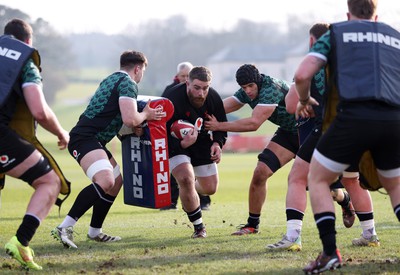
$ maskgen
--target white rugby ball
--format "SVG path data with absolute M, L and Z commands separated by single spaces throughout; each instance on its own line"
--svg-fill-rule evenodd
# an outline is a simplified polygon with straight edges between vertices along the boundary
M 194 130 L 194 125 L 189 122 L 185 120 L 180 119 L 172 123 L 170 130 L 172 136 L 178 139 L 183 139 L 184 137 L 185 136 L 190 133 L 193 128 Z

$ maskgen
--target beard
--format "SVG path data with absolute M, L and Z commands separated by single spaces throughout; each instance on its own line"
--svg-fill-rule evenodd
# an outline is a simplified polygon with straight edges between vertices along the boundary
M 189 101 L 192 106 L 196 108 L 199 108 L 203 106 L 205 102 L 206 98 L 200 97 L 194 97 L 189 91 L 188 95 Z

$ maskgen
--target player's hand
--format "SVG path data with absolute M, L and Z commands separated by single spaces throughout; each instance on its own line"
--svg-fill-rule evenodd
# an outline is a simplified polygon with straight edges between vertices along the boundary
M 192 145 L 196 142 L 198 135 L 198 131 L 194 129 L 191 129 L 189 134 L 186 135 L 181 141 L 181 147 L 185 149 Z
M 218 164 L 220 162 L 222 155 L 222 150 L 218 143 L 216 142 L 214 142 L 210 149 L 211 149 L 211 160 Z
M 68 132 L 66 130 L 62 129 L 61 133 L 57 136 L 58 138 L 58 146 L 60 150 L 63 150 L 67 148 L 69 141 L 70 137 Z
M 299 102 L 297 104 L 296 111 L 295 115 L 297 120 L 300 117 L 306 118 L 315 116 L 314 111 L 312 107 L 312 105 L 314 105 L 318 106 L 319 104 L 313 97 L 309 97 L 308 102 L 307 100 L 306 104 L 303 104 Z
M 205 129 L 209 131 L 217 131 L 219 123 L 215 116 L 213 115 L 206 114 L 206 120 L 204 121 Z
M 160 120 L 164 117 L 166 116 L 166 112 L 163 111 L 163 107 L 160 105 L 156 107 L 158 108 L 151 108 L 150 105 L 151 100 L 148 100 L 144 109 L 143 110 L 144 113 L 146 113 L 146 120 Z

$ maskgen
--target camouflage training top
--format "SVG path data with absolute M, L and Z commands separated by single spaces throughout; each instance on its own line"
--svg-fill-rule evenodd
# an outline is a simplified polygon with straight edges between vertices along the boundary
M 85 111 L 81 115 L 75 127 L 71 130 L 71 134 L 87 137 L 95 137 L 104 145 L 114 138 L 120 129 L 123 123 L 119 106 L 119 97 L 128 97 L 136 100 L 138 93 L 138 89 L 137 85 L 130 77 L 127 73 L 120 71 L 112 74 L 102 81 L 90 101 Z
M 281 128 L 288 131 L 293 133 L 297 133 L 296 122 L 294 114 L 290 114 L 286 111 L 285 100 L 285 96 L 288 92 L 289 88 L 288 84 L 281 80 L 273 78 L 269 76 L 262 74 L 263 81 L 257 97 L 252 101 L 241 87 L 233 96 L 240 102 L 244 104 L 248 104 L 253 110 L 257 105 L 264 106 L 275 106 L 276 108 L 268 120 L 277 125 Z

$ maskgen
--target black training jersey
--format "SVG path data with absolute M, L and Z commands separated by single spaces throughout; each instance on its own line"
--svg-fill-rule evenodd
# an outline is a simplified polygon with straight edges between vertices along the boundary
M 187 95 L 187 87 L 186 83 L 181 83 L 163 93 L 162 96 L 171 100 L 174 105 L 174 114 L 172 117 L 167 123 L 169 146 L 169 151 L 170 157 L 183 153 L 180 145 L 180 141 L 170 135 L 170 126 L 175 121 L 181 119 L 188 121 L 193 124 L 195 124 L 196 119 L 200 117 L 205 121 L 206 119 L 206 115 L 214 115 L 218 121 L 223 122 L 227 121 L 227 119 L 222 100 L 219 94 L 212 88 L 210 88 L 204 105 L 198 109 L 192 106 Z M 205 130 L 203 125 L 200 131 L 197 140 L 193 145 L 186 149 L 190 152 L 191 156 L 196 158 L 199 155 L 208 154 L 207 158 L 210 158 L 209 149 L 213 142 L 218 142 L 221 147 L 222 148 L 226 141 L 227 137 L 227 132 L 221 131 L 215 131 L 211 133 L 209 131 Z M 204 148 L 208 148 L 207 152 Z

